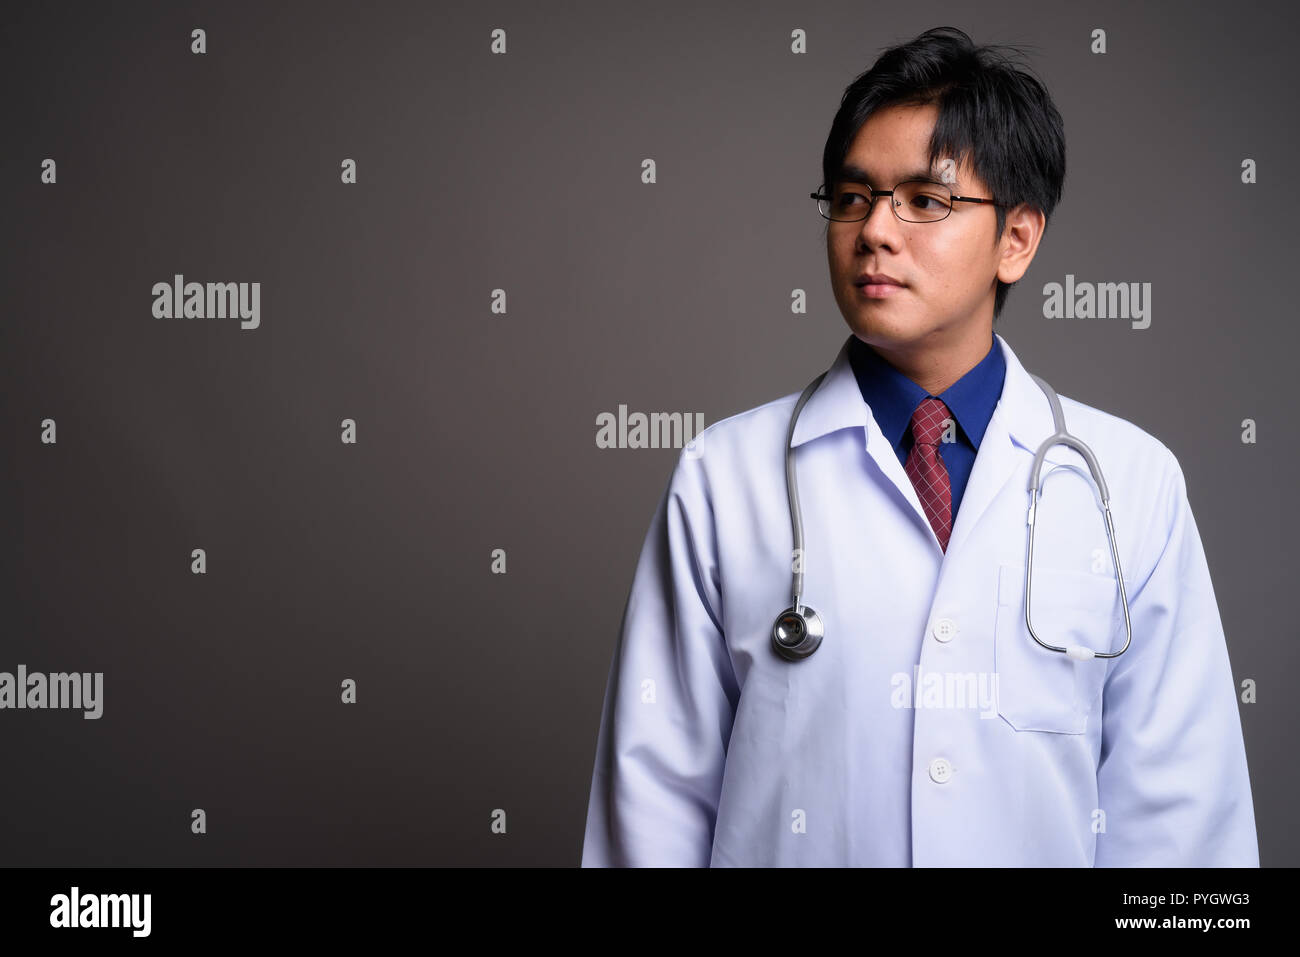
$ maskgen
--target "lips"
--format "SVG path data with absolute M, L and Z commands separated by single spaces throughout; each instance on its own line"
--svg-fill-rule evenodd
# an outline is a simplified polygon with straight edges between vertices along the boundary
M 865 273 L 860 275 L 855 279 L 854 284 L 860 286 L 869 284 L 876 285 L 889 285 L 904 286 L 902 282 L 892 277 L 885 274 L 875 274 Z

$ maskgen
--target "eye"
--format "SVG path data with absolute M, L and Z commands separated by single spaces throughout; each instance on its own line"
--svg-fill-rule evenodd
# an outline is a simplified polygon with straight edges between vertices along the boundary
M 946 196 L 918 189 L 913 192 L 909 200 L 911 206 L 921 212 L 934 212 L 947 207 L 948 203 Z

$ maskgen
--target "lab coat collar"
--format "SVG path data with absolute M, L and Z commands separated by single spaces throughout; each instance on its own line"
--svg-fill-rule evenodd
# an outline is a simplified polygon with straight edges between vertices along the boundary
M 800 414 L 791 443 L 794 447 L 844 428 L 866 427 L 871 412 L 863 399 L 849 360 L 850 335 L 844 342 L 825 379 L 808 401 Z M 994 332 L 995 339 L 1002 351 L 1006 369 L 1002 393 L 993 415 L 1001 420 L 1002 430 L 1018 445 L 1033 452 L 1054 430 L 1050 406 L 1046 397 L 1024 368 L 1013 350 L 1003 337 Z
M 1033 452 L 1055 431 L 1049 402 L 1003 337 L 994 333 L 1006 364 L 1003 390 L 984 434 L 951 534 L 946 553 L 955 551 L 1009 480 L 1020 457 L 1015 447 Z M 797 421 L 791 443 L 792 448 L 845 428 L 864 428 L 864 448 L 912 506 L 922 526 L 934 536 L 916 492 L 862 396 L 849 361 L 849 342 L 847 338 L 821 385 L 807 401 Z M 1065 446 L 1054 445 L 1044 457 L 1049 463 L 1062 465 Z M 935 549 L 941 548 L 935 537 Z
M 797 447 L 806 442 L 845 428 L 866 426 L 870 413 L 858 385 L 849 360 L 850 335 L 843 343 L 835 360 L 821 384 L 808 400 L 799 415 L 791 441 L 791 447 Z

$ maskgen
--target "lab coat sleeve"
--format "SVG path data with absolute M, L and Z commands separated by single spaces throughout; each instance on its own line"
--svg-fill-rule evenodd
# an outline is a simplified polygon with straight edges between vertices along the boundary
M 1156 557 L 1149 573 L 1136 589 L 1128 582 L 1133 637 L 1128 651 L 1114 659 L 1104 689 L 1102 742 L 1097 776 L 1100 809 L 1095 867 L 1203 867 L 1258 866 L 1258 848 L 1251 790 L 1236 692 L 1219 611 L 1199 533 L 1189 505 L 1184 475 L 1175 457 L 1168 450 L 1161 497 L 1149 530 Z M 1117 609 L 1118 643 L 1123 639 L 1123 622 Z
M 709 866 L 713 832 L 734 708 L 736 682 L 724 638 L 722 605 L 712 507 L 700 457 L 683 453 L 655 512 L 637 564 L 607 682 L 591 785 L 582 858 L 582 866 Z

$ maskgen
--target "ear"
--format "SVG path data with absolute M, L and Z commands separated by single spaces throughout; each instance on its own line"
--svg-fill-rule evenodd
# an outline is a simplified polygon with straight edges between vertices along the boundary
M 998 261 L 997 278 L 1004 283 L 1011 284 L 1021 279 L 1031 264 L 1045 229 L 1045 217 L 1042 211 L 1027 204 L 1021 203 L 1007 212 L 1005 229 L 998 242 Z

